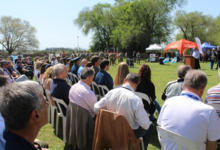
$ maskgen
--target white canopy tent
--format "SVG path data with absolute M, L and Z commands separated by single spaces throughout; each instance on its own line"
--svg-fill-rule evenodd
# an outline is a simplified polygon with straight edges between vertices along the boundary
M 162 50 L 162 47 L 161 47 L 156 44 L 155 44 L 151 46 L 147 48 L 146 47 L 146 51 L 150 51 L 154 50 L 157 51 L 155 50 L 159 51 L 157 50 Z

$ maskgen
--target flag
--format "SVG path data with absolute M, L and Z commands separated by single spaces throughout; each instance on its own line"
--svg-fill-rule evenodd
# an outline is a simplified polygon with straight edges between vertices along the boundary
M 209 64 L 210 70 L 211 68 L 211 61 Z
M 195 39 L 198 46 L 198 49 L 200 53 L 204 56 L 202 49 L 201 43 L 200 39 L 196 37 Z
M 163 62 L 164 64 L 169 62 L 169 55 L 167 58 L 163 60 Z
M 174 57 L 171 61 L 171 63 L 177 63 L 177 57 Z
M 15 60 L 17 57 L 17 55 L 11 55 L 12 59 L 13 57 L 13 62 L 15 62 Z M 23 59 L 23 54 L 21 55 L 22 57 Z

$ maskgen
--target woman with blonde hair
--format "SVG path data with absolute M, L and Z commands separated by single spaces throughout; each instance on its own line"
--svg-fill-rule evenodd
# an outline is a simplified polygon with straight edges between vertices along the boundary
M 68 63 L 68 67 L 67 68 L 68 72 L 71 72 L 71 69 L 74 64 L 74 62 L 72 58 Z
M 122 62 L 118 65 L 118 66 L 116 74 L 114 81 L 114 88 L 116 88 L 121 87 L 124 82 L 125 77 L 126 79 L 127 74 L 129 74 L 129 68 L 127 64 L 128 63 Z
M 38 61 L 37 61 L 35 65 L 35 72 L 34 70 L 35 77 L 38 77 L 39 79 L 39 74 L 40 68 L 43 63 L 44 62 Z
M 53 70 L 54 67 L 52 66 L 48 68 L 47 68 L 44 74 L 43 79 L 43 87 L 46 91 L 46 89 L 50 91 L 50 85 L 52 81 L 52 78 L 55 76 Z M 50 99 L 53 106 L 55 106 L 54 102 L 51 96 L 50 95 Z

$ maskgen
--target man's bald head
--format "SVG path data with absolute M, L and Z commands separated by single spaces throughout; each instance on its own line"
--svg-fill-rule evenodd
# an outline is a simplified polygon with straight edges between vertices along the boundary
M 82 59 L 81 64 L 81 65 L 85 66 L 87 64 L 87 60 L 86 59 Z

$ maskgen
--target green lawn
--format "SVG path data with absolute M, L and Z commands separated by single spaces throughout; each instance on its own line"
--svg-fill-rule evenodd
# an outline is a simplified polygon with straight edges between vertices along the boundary
M 159 63 L 146 63 L 150 66 L 152 75 L 152 82 L 154 83 L 156 90 L 156 98 L 160 104 L 162 106 L 164 102 L 165 101 L 161 100 L 161 96 L 165 87 L 167 83 L 168 82 L 177 79 L 176 71 L 178 66 L 183 64 L 184 63 L 171 64 L 159 65 Z M 50 147 L 50 150 L 63 150 L 61 149 L 69 150 L 73 148 L 70 146 L 66 146 L 64 142 L 62 140 L 62 130 L 60 127 L 60 132 L 59 137 L 55 136 L 55 131 L 52 127 L 49 123 L 43 127 L 40 131 L 37 138 L 48 142 Z M 203 100 L 205 99 L 205 95 L 208 89 L 213 86 L 219 83 L 219 80 L 217 75 L 219 71 L 213 70 L 215 71 L 211 71 L 209 67 L 209 63 L 200 63 L 203 72 L 205 72 L 208 78 L 208 83 L 202 98 Z M 149 150 L 158 150 L 160 149 L 160 145 L 158 141 L 157 136 L 156 128 L 155 129 L 151 139 L 150 143 L 148 147 Z M 113 65 L 115 66 L 111 66 L 109 72 L 113 78 L 114 79 L 116 73 L 117 67 L 117 65 Z M 130 72 L 134 73 L 138 73 L 138 70 L 140 66 L 135 64 L 135 68 L 130 68 Z M 141 61 L 141 65 L 142 64 L 147 62 Z M 217 67 L 215 63 L 213 68 Z M 155 126 L 156 126 L 156 122 L 154 122 Z

